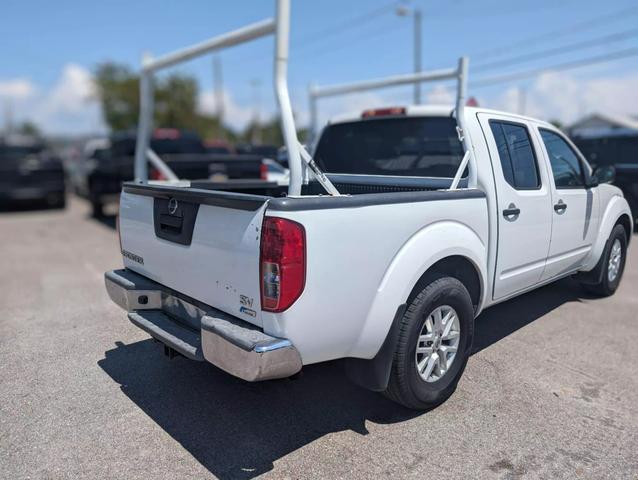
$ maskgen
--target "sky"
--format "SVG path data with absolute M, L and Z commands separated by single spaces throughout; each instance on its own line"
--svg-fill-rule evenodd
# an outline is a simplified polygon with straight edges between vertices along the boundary
M 638 115 L 638 4 L 633 0 L 609 0 L 605 2 L 585 0 L 520 0 L 516 2 L 489 0 L 414 0 L 401 2 L 381 0 L 292 0 L 292 22 L 289 83 L 293 107 L 300 127 L 308 123 L 308 86 L 344 83 L 411 72 L 413 68 L 413 17 L 396 15 L 397 5 L 423 11 L 422 61 L 424 70 L 454 66 L 461 55 L 470 56 L 469 92 L 480 105 L 568 123 L 597 110 L 619 115 Z M 100 62 L 115 61 L 137 69 L 144 51 L 158 56 L 273 15 L 275 1 L 263 0 L 206 1 L 202 0 L 57 1 L 3 0 L 0 28 L 0 128 L 8 122 L 34 121 L 45 133 L 71 135 L 106 131 L 92 83 L 92 73 Z M 272 38 L 265 38 L 218 53 L 223 71 L 226 123 L 237 129 L 244 127 L 257 112 L 263 120 L 276 112 L 272 82 Z M 334 115 L 378 106 L 410 104 L 412 100 L 412 87 L 405 86 L 320 100 L 319 108 L 320 123 Z M 197 77 L 200 87 L 199 109 L 214 113 L 212 55 L 208 55 L 170 69 Z M 454 97 L 452 84 L 428 84 L 423 87 L 425 103 L 451 103 Z

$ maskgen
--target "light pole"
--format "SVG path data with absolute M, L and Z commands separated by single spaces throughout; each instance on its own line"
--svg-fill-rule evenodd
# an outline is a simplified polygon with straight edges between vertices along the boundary
M 253 121 L 254 127 L 251 136 L 251 140 L 250 140 L 252 144 L 261 144 L 262 140 L 262 134 L 260 122 L 260 91 L 261 81 L 258 79 L 252 79 L 250 83 L 253 90 Z
M 414 43 L 413 49 L 414 57 L 414 73 L 421 73 L 421 47 L 422 13 L 419 8 L 415 8 L 411 9 L 405 6 L 400 6 L 396 8 L 396 14 L 403 17 L 412 16 L 414 23 L 413 39 Z M 417 82 L 414 86 L 414 104 L 421 104 L 421 85 Z
M 221 60 L 219 56 L 215 56 L 213 60 L 213 69 L 214 91 L 215 107 L 218 123 L 218 135 L 219 139 L 225 139 L 224 120 L 224 112 L 225 114 L 224 102 L 223 81 Z

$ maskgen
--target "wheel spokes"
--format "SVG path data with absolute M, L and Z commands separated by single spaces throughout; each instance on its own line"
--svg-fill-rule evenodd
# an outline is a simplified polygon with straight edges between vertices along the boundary
M 417 347 L 416 352 L 418 354 L 422 354 L 426 355 L 426 357 L 430 356 L 433 352 L 433 351 L 432 347 Z
M 454 308 L 448 305 L 443 305 L 434 309 L 424 320 L 417 342 L 415 354 L 415 361 L 417 370 L 420 377 L 427 382 L 434 382 L 440 379 L 450 368 L 455 358 L 460 338 L 460 321 Z
M 446 341 L 450 341 L 455 339 L 459 337 L 460 335 L 461 334 L 457 331 L 451 330 L 453 331 L 448 332 L 447 335 L 442 336 L 442 340 Z
M 434 329 L 433 325 L 432 316 L 430 316 L 426 319 L 425 326 L 428 332 L 432 333 Z
M 437 331 L 441 331 L 443 328 L 443 322 L 442 309 L 438 308 L 440 309 L 436 309 L 432 316 L 434 317 L 434 326 Z
M 420 370 L 420 371 L 424 378 L 429 378 L 429 377 L 438 361 L 438 357 L 437 354 L 433 354 L 428 358 L 427 362 L 424 362 L 425 366 L 424 370 Z
M 450 332 L 451 329 L 455 322 L 456 318 L 456 316 L 452 310 L 450 310 L 443 320 L 443 324 L 444 326 L 443 330 L 442 335 L 443 338 L 447 336 Z
M 441 348 L 440 347 L 439 352 L 437 352 L 439 366 L 440 376 L 441 376 L 446 372 L 448 367 L 447 356 L 446 352 Z
M 434 335 L 431 333 L 427 333 L 429 334 L 424 334 L 419 336 L 419 343 L 426 342 L 430 342 L 434 340 Z
M 457 347 L 455 346 L 447 345 L 443 345 L 440 347 L 441 353 L 442 351 L 444 355 L 447 355 L 449 353 L 456 353 L 457 351 Z

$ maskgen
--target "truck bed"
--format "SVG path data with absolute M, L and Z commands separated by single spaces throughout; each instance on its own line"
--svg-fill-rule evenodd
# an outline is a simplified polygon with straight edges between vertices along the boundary
M 468 223 L 485 242 L 487 215 L 484 192 L 475 189 L 447 190 L 433 189 L 441 181 L 429 179 L 412 181 L 355 178 L 338 182 L 342 191 L 353 193 L 341 196 L 313 195 L 287 197 L 280 186 L 245 186 L 240 191 L 212 190 L 216 185 L 212 182 L 191 182 L 191 187 L 125 182 L 120 207 L 120 227 L 125 267 L 163 285 L 259 327 L 271 335 L 280 336 L 286 317 L 297 309 L 315 308 L 325 301 L 313 296 L 329 291 L 338 279 L 357 284 L 357 295 L 351 295 L 346 291 L 332 293 L 334 304 L 321 306 L 331 318 L 349 317 L 365 318 L 366 311 L 395 255 L 409 239 L 437 222 Z M 276 316 L 262 312 L 260 300 L 260 240 L 264 218 L 268 216 L 287 218 L 298 223 L 305 229 L 307 252 L 306 288 L 299 301 L 288 311 Z M 343 354 L 344 345 L 335 344 L 327 350 L 334 359 Z M 312 183 L 305 187 L 309 191 L 319 190 L 319 186 Z M 301 325 L 291 325 L 287 333 L 296 337 L 294 330 Z M 368 273 L 361 279 L 362 268 Z
M 328 174 L 327 176 L 342 195 L 379 194 L 383 193 L 428 191 L 439 190 L 449 187 L 451 180 L 446 178 L 397 177 L 362 175 L 350 175 Z M 204 190 L 218 190 L 275 197 L 282 197 L 287 195 L 287 186 L 282 186 L 258 182 L 241 183 L 205 181 L 191 181 L 191 187 Z M 302 195 L 317 195 L 326 196 L 323 188 L 317 181 L 312 181 L 302 187 Z M 467 179 L 462 179 L 460 185 L 461 189 L 467 185 Z

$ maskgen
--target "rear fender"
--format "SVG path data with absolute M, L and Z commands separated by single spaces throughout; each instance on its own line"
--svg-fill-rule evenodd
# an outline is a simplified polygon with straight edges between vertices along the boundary
M 413 235 L 396 254 L 389 266 L 378 288 L 377 293 L 367 316 L 358 340 L 353 346 L 349 356 L 369 359 L 375 356 L 384 342 L 393 322 L 398 306 L 404 304 L 420 278 L 434 263 L 451 256 L 461 256 L 469 260 L 474 266 L 479 274 L 481 285 L 481 299 L 479 303 L 479 312 L 485 300 L 485 286 L 487 282 L 485 267 L 487 260 L 486 246 L 474 230 L 461 223 L 449 221 L 442 221 L 427 226 Z

